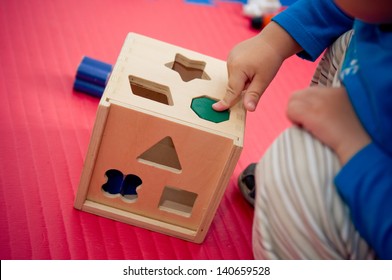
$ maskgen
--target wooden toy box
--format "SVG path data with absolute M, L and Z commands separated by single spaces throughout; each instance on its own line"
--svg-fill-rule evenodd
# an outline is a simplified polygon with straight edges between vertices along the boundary
M 96 119 L 74 205 L 78 209 L 201 244 L 204 239 L 242 150 L 245 121 L 245 112 L 240 102 L 224 114 L 211 112 L 211 102 L 224 96 L 227 84 L 226 62 L 137 34 L 129 33 L 126 39 L 98 107 Z

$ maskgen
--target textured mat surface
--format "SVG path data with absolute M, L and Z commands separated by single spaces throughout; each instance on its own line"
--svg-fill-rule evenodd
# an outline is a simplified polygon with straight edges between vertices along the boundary
M 258 160 L 273 139 L 289 124 L 285 117 L 285 105 L 291 92 L 307 85 L 315 65 L 293 58 L 288 60 L 266 93 L 256 113 L 248 114 L 247 127 L 244 150 L 204 243 L 198 245 L 75 210 L 73 203 L 94 122 L 98 99 L 73 91 L 72 86 L 76 69 L 83 54 L 114 64 L 127 32 L 135 32 L 225 60 L 230 49 L 238 42 L 256 34 L 249 27 L 249 21 L 241 15 L 241 3 L 225 1 L 214 1 L 214 5 L 197 5 L 178 0 L 115 1 L 105 0 L 66 1 L 54 0 L 31 1 L 23 0 L 4 0 L 0 6 L 0 95 L 1 99 L 0 126 L 0 259 L 252 259 L 251 234 L 253 211 L 241 197 L 236 185 L 236 177 L 248 163 Z

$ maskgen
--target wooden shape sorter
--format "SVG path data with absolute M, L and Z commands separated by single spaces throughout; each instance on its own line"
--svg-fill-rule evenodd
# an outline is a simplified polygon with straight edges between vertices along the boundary
M 242 150 L 245 121 L 245 110 L 240 102 L 228 111 L 217 115 L 211 108 L 211 100 L 218 100 L 224 96 L 227 84 L 226 62 L 137 34 L 129 33 L 126 39 L 98 107 L 96 119 L 75 201 L 75 208 L 88 212 L 198 243 L 203 241 L 217 209 Z

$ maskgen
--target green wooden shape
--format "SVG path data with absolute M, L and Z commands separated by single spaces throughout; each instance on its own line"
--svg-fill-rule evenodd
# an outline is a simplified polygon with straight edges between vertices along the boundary
M 213 99 L 205 96 L 204 97 L 200 97 L 192 99 L 191 108 L 200 118 L 216 123 L 218 123 L 223 122 L 229 120 L 230 113 L 229 110 L 227 110 L 220 112 L 215 111 L 212 107 L 212 105 L 217 101 Z

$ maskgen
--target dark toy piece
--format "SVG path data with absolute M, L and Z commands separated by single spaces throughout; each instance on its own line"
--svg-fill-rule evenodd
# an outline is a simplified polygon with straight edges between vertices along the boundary
M 73 88 L 77 91 L 86 93 L 93 96 L 97 97 L 101 97 L 104 91 L 106 85 L 109 79 L 112 69 L 112 65 L 86 56 L 83 56 L 82 60 L 77 69 L 76 77 Z

